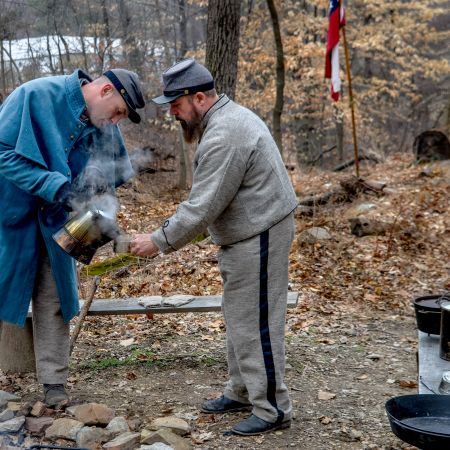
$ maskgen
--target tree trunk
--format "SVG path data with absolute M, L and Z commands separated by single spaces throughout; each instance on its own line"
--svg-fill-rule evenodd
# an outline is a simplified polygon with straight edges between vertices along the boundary
M 215 80 L 218 93 L 224 93 L 232 99 L 234 99 L 237 76 L 237 70 L 239 50 L 240 24 L 240 16 L 241 0 L 209 0 L 208 5 L 207 31 L 206 46 L 206 59 L 205 64 L 212 74 Z
M 3 98 L 6 98 L 6 85 L 5 66 L 3 54 L 3 41 L 4 40 L 0 39 L 0 62 L 1 72 L 2 84 Z
M 186 9 L 187 5 L 185 0 L 178 0 L 179 12 L 179 21 L 180 37 L 179 58 L 182 59 L 184 58 L 187 51 L 187 30 Z
M 3 372 L 8 373 L 35 372 L 35 362 L 33 342 L 32 322 L 31 318 L 27 318 L 24 328 L 19 327 L 5 322 L 0 322 L 0 368 Z
M 112 41 L 110 29 L 108 10 L 106 4 L 106 0 L 101 0 L 102 15 L 103 19 L 103 23 L 105 28 L 104 30 L 104 34 L 106 41 L 106 46 L 105 51 L 108 55 L 108 67 L 114 67 L 114 58 L 112 50 Z M 103 70 L 106 68 L 104 67 L 101 69 Z
M 273 133 L 275 141 L 281 154 L 283 154 L 282 134 L 281 127 L 281 117 L 283 109 L 284 101 L 285 70 L 283 46 L 277 11 L 273 0 L 267 0 L 267 2 L 271 16 L 276 48 L 276 96 L 275 105 L 273 111 Z

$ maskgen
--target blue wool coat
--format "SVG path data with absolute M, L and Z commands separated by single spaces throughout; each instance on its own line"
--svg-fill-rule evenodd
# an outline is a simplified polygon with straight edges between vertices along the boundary
M 35 281 L 39 254 L 43 243 L 47 249 L 61 304 L 62 315 L 66 322 L 79 312 L 75 265 L 75 261 L 54 242 L 52 236 L 67 220 L 67 214 L 55 201 L 55 195 L 62 185 L 75 179 L 90 160 L 95 159 L 100 162 L 112 186 L 118 186 L 132 176 L 133 171 L 118 127 L 113 125 L 99 129 L 80 118 L 86 106 L 80 84 L 81 79 L 92 80 L 79 69 L 70 75 L 41 78 L 25 83 L 14 91 L 0 108 L 0 320 L 23 326 L 27 315 Z

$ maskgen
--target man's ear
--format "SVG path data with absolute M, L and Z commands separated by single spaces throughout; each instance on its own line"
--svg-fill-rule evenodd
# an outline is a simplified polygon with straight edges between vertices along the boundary
M 106 83 L 101 87 L 100 96 L 103 97 L 109 95 L 110 95 L 114 92 L 114 88 L 112 84 L 110 83 Z
M 197 102 L 200 106 L 204 106 L 205 104 L 206 99 L 206 95 L 202 92 L 198 92 L 195 94 L 195 98 Z

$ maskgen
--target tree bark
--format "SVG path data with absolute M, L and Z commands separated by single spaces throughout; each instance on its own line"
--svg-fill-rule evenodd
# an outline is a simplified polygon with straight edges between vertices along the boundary
M 281 125 L 281 118 L 283 109 L 284 101 L 285 70 L 283 45 L 277 11 L 273 0 L 267 0 L 272 22 L 276 48 L 276 96 L 275 105 L 273 111 L 273 133 L 275 141 L 281 154 L 283 154 L 282 134 Z
M 239 49 L 240 27 L 240 18 L 241 0 L 209 0 L 208 5 L 207 31 L 206 48 L 206 56 L 205 65 L 209 69 L 215 80 L 218 93 L 224 93 L 232 99 L 234 99 L 236 86 Z

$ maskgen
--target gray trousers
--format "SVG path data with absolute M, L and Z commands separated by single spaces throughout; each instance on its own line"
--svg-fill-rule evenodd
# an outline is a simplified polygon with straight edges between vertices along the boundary
M 223 303 L 222 307 L 226 324 L 229 379 L 223 394 L 230 399 L 253 405 L 253 414 L 262 419 L 272 423 L 290 419 L 292 414 L 292 406 L 287 388 L 284 382 L 285 362 L 285 322 L 287 303 L 288 279 L 288 257 L 294 234 L 294 220 L 292 212 L 285 219 L 259 235 L 232 245 L 220 247 L 219 256 L 219 263 L 224 285 Z
M 38 266 L 32 301 L 32 309 L 33 335 L 37 377 L 39 384 L 65 384 L 67 379 L 70 347 L 69 330 L 69 323 L 65 323 L 62 317 L 59 299 L 48 256 L 44 248 L 43 249 Z

